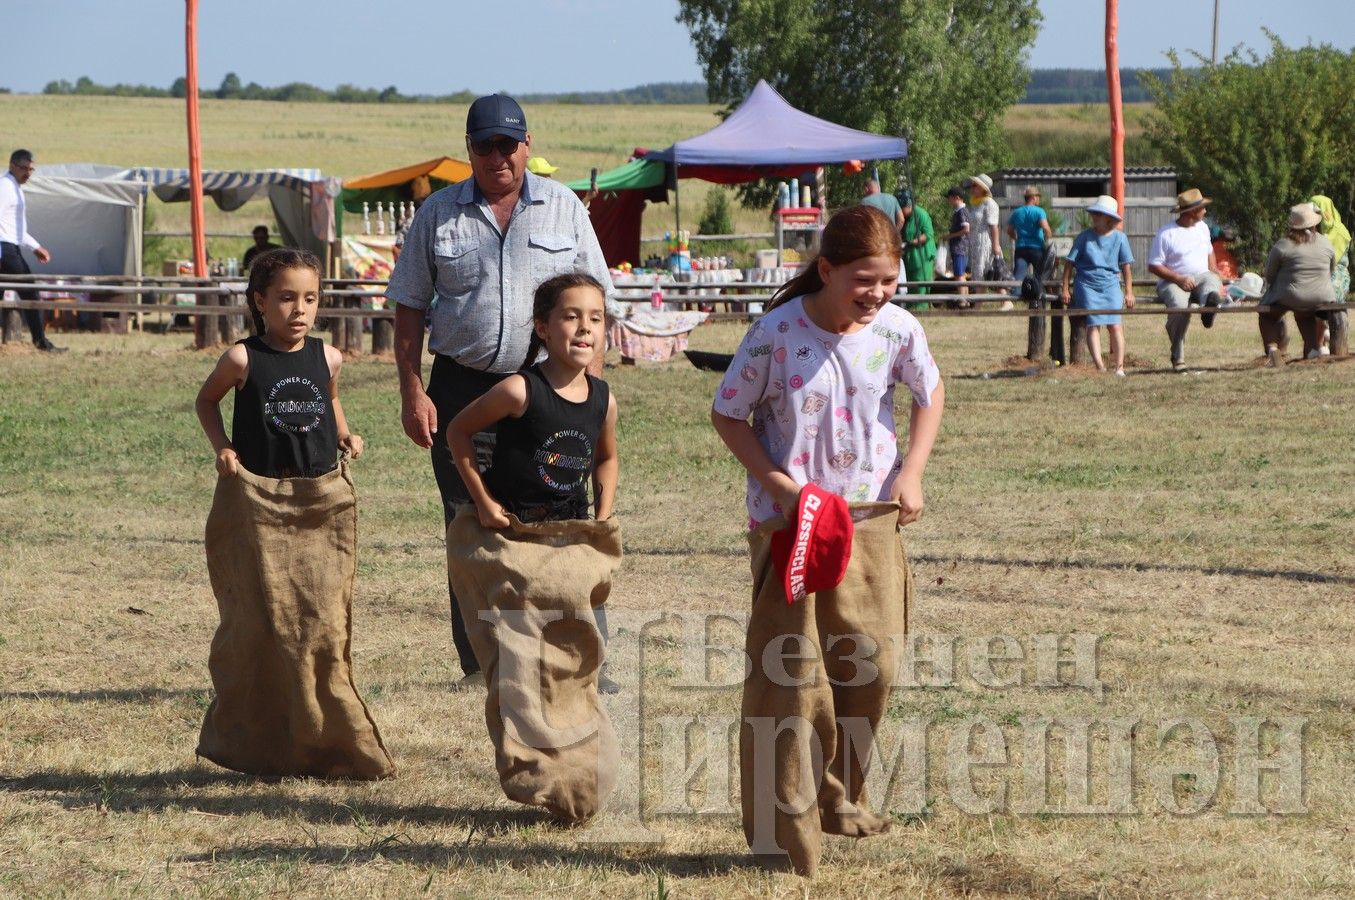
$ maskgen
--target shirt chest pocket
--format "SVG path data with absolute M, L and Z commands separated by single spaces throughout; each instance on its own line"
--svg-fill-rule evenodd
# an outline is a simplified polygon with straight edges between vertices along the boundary
M 474 288 L 481 274 L 479 262 L 479 241 L 472 238 L 441 238 L 435 242 L 434 249 L 437 271 L 437 285 L 440 293 L 451 295 L 465 292 Z
M 578 241 L 573 235 L 548 231 L 533 231 L 529 238 L 532 273 L 538 284 L 556 275 L 573 272 Z

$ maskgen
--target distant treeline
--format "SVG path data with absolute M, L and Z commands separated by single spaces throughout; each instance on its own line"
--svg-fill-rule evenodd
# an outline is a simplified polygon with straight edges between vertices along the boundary
M 1032 71 L 1023 102 L 1037 104 L 1090 103 L 1106 103 L 1108 98 L 1105 69 L 1037 69 Z M 1165 68 L 1147 70 L 1121 69 L 1121 94 L 1124 103 L 1146 102 L 1153 99 L 1139 80 L 1140 73 L 1145 71 L 1164 81 L 1170 80 L 1171 70 Z
M 379 89 L 343 84 L 331 90 L 299 81 L 267 88 L 255 82 L 243 83 L 234 72 L 227 74 L 217 88 L 199 88 L 200 98 L 307 102 L 378 103 L 468 103 L 477 95 L 468 89 L 444 95 L 402 94 L 394 85 Z M 622 104 L 703 104 L 709 102 L 704 82 L 671 82 L 648 84 L 622 90 L 606 91 L 523 94 L 517 98 L 525 102 L 591 105 Z M 1106 102 L 1105 71 L 1085 69 L 1033 69 L 1023 102 L 1045 104 Z M 185 78 L 179 78 L 168 88 L 125 84 L 99 85 L 83 75 L 73 83 L 63 79 L 46 84 L 43 94 L 184 98 L 187 92 Z M 1143 102 L 1151 99 L 1139 80 L 1139 70 L 1123 69 L 1121 75 L 1123 102 Z M 1169 69 L 1148 70 L 1161 79 L 1171 74 Z
M 294 82 L 275 87 L 264 87 L 255 82 L 243 83 L 234 72 L 227 74 L 216 89 L 199 87 L 200 98 L 305 102 L 376 103 L 442 103 L 467 104 L 478 95 L 468 89 L 445 95 L 403 94 L 394 86 L 378 89 L 342 84 L 331 90 L 302 82 Z M 613 91 L 517 95 L 523 102 L 581 104 L 703 104 L 707 102 L 706 86 L 700 82 L 656 83 Z M 186 81 L 181 76 L 168 88 L 127 84 L 100 85 L 84 75 L 73 83 L 65 79 L 49 82 L 42 93 L 50 95 L 156 97 L 183 98 L 187 93 Z

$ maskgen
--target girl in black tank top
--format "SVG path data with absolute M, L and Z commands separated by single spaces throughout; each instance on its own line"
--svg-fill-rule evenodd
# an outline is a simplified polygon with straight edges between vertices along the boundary
M 274 478 L 317 477 L 335 468 L 340 449 L 356 458 L 362 451 L 362 438 L 350 432 L 336 390 L 342 356 L 308 333 L 315 322 L 320 292 L 318 263 L 312 254 L 282 248 L 261 255 L 253 261 L 248 295 L 258 334 L 234 345 L 224 354 L 198 394 L 196 412 L 216 454 L 219 475 L 233 477 L 241 467 L 257 475 Z M 218 404 L 231 388 L 236 389 L 231 434 L 227 438 Z
M 588 375 L 585 369 L 604 345 L 604 297 L 600 285 L 588 275 L 570 274 L 552 278 L 538 288 L 533 304 L 535 336 L 528 358 L 529 364 L 543 346 L 547 358 L 499 382 L 455 417 L 447 428 L 448 446 L 484 527 L 507 528 L 509 512 L 523 521 L 588 517 L 588 481 L 594 483 L 593 510 L 598 519 L 609 518 L 614 502 L 618 464 L 615 439 L 616 405 L 605 382 Z M 497 441 L 489 470 L 482 476 L 475 462 L 472 435 L 497 423 Z
M 483 528 L 511 528 L 510 513 L 523 522 L 588 517 L 587 481 L 593 482 L 593 511 L 599 521 L 611 517 L 620 466 L 616 450 L 617 405 L 604 382 L 587 374 L 586 368 L 605 347 L 605 312 L 602 285 L 586 274 L 566 274 L 547 280 L 537 290 L 532 304 L 535 334 L 526 359 L 529 365 L 544 346 L 546 359 L 500 381 L 454 417 L 447 427 L 447 443 Z M 490 469 L 483 479 L 477 465 L 472 436 L 497 423 L 497 439 Z M 609 637 L 604 603 L 591 608 L 604 644 Z M 607 676 L 605 663 L 597 681 L 599 693 L 615 694 L 620 687 Z

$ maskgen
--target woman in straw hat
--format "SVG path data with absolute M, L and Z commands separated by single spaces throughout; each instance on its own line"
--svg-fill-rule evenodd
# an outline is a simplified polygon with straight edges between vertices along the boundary
M 970 201 L 969 215 L 971 223 L 969 257 L 969 270 L 974 280 L 986 280 L 994 258 L 1002 255 L 999 234 L 999 207 L 991 195 L 992 181 L 987 174 L 979 174 L 969 179 Z
M 1064 269 L 1060 299 L 1065 306 L 1071 301 L 1071 308 L 1093 310 L 1117 309 L 1121 306 L 1133 308 L 1135 301 L 1132 291 L 1131 267 L 1133 260 L 1127 237 L 1117 226 L 1121 219 L 1115 197 L 1101 196 L 1085 210 L 1091 215 L 1092 225 L 1077 236 L 1067 257 L 1068 264 Z M 1115 376 L 1124 377 L 1124 340 L 1120 314 L 1095 314 L 1087 317 L 1085 334 L 1087 347 L 1098 371 L 1106 371 L 1100 348 L 1099 326 L 1107 326 Z M 1076 280 L 1071 294 L 1068 286 L 1075 270 Z
M 1260 330 L 1270 365 L 1277 367 L 1281 361 L 1280 349 L 1281 321 L 1286 310 L 1293 312 L 1296 324 L 1303 338 L 1305 358 L 1320 356 L 1318 325 L 1319 319 L 1325 320 L 1327 314 L 1319 309 L 1336 301 L 1331 282 L 1336 266 L 1336 254 L 1330 241 L 1316 230 L 1323 217 L 1309 201 L 1290 208 L 1288 233 L 1270 249 L 1263 275 L 1268 286 L 1258 308 Z

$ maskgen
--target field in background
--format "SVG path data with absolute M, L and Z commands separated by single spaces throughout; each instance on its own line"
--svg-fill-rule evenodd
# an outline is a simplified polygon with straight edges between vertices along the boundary
M 1123 381 L 1074 370 L 1008 378 L 1005 360 L 1025 345 L 1018 321 L 930 319 L 925 323 L 948 384 L 948 411 L 927 481 L 927 516 L 905 532 L 916 574 L 915 632 L 966 636 L 1083 632 L 1100 636 L 1101 699 L 1083 690 L 987 689 L 963 677 L 957 688 L 896 690 L 884 728 L 919 718 L 945 729 L 978 715 L 1003 724 L 1012 761 L 994 774 L 1021 771 L 1017 722 L 1036 717 L 1198 717 L 1217 733 L 1224 766 L 1216 800 L 1201 815 L 1169 815 L 1144 785 L 1132 816 L 966 815 L 949 802 L 944 767 L 930 773 L 933 802 L 917 813 L 898 806 L 893 834 L 861 842 L 830 838 L 813 894 L 855 896 L 1349 896 L 1355 887 L 1350 821 L 1355 814 L 1355 741 L 1349 639 L 1355 627 L 1355 516 L 1349 487 L 1355 363 L 1348 360 L 1258 369 L 1252 317 L 1222 315 L 1213 331 L 1190 331 L 1191 376 L 1168 374 L 1160 319 L 1128 318 L 1129 352 L 1142 363 Z M 501 799 L 477 695 L 454 694 L 439 508 L 426 456 L 401 435 L 392 365 L 360 358 L 344 367 L 344 407 L 370 449 L 355 466 L 362 516 L 353 649 L 356 677 L 400 769 L 398 780 L 375 785 L 242 778 L 193 759 L 197 730 L 211 691 L 205 663 L 216 616 L 200 543 L 213 482 L 210 451 L 193 418 L 192 397 L 216 356 L 187 350 L 189 335 L 59 335 L 73 352 L 56 358 L 14 346 L 0 351 L 0 806 L 0 896 L 374 896 L 801 897 L 800 881 L 748 867 L 737 817 L 649 816 L 666 841 L 661 847 L 594 846 Z M 628 552 L 611 601 L 614 623 L 639 610 L 726 612 L 748 606 L 740 471 L 705 419 L 717 378 L 680 362 L 607 371 L 620 405 L 621 515 Z M 1289 716 L 1306 719 L 1306 813 L 1281 817 L 1232 814 L 1230 717 Z M 644 640 L 645 804 L 654 808 L 661 774 L 657 716 L 736 714 L 738 689 L 680 689 L 672 634 L 658 627 Z M 1138 772 L 1185 758 L 1179 743 L 1161 749 L 1151 723 L 1135 739 Z M 694 349 L 730 350 L 742 328 L 716 324 L 693 334 Z M 1183 801 L 1208 799 L 1206 783 L 1184 776 L 1171 788 Z M 718 804 L 700 777 L 692 804 Z M 1062 753 L 1051 750 L 1054 788 L 1063 785 Z M 617 661 L 626 673 L 642 664 L 631 654 Z
M 204 100 L 200 110 L 206 168 L 260 168 L 315 167 L 329 175 L 352 178 L 442 155 L 464 158 L 464 106 L 427 104 L 321 104 Z M 39 164 L 79 162 L 176 167 L 187 165 L 182 101 L 139 98 L 0 95 L 0 114 L 7 142 L 34 150 Z M 587 177 L 591 166 L 603 171 L 625 162 L 635 147 L 661 148 L 714 126 L 719 120 L 714 106 L 601 106 L 535 105 L 527 110 L 536 152 L 561 167 L 560 180 Z M 1107 119 L 1104 105 L 1013 106 L 1006 117 L 1015 165 L 1105 165 Z M 257 222 L 272 222 L 267 202 L 259 201 L 228 214 L 207 203 L 207 231 L 246 233 Z M 1127 163 L 1137 165 L 1158 162 L 1142 137 L 1142 122 L 1152 107 L 1139 103 L 1126 108 Z M 679 192 L 684 226 L 694 230 L 711 184 L 682 179 Z M 188 204 L 166 205 L 152 199 L 157 230 L 187 231 Z M 769 231 L 767 211 L 743 208 L 734 200 L 734 226 L 737 233 Z M 656 236 L 674 225 L 672 204 L 656 204 L 646 209 L 643 234 Z M 208 248 L 213 256 L 240 255 L 249 240 L 212 239 Z M 161 251 L 167 259 L 189 255 L 187 239 L 169 240 Z M 349 234 L 360 228 L 360 217 L 347 217 Z

